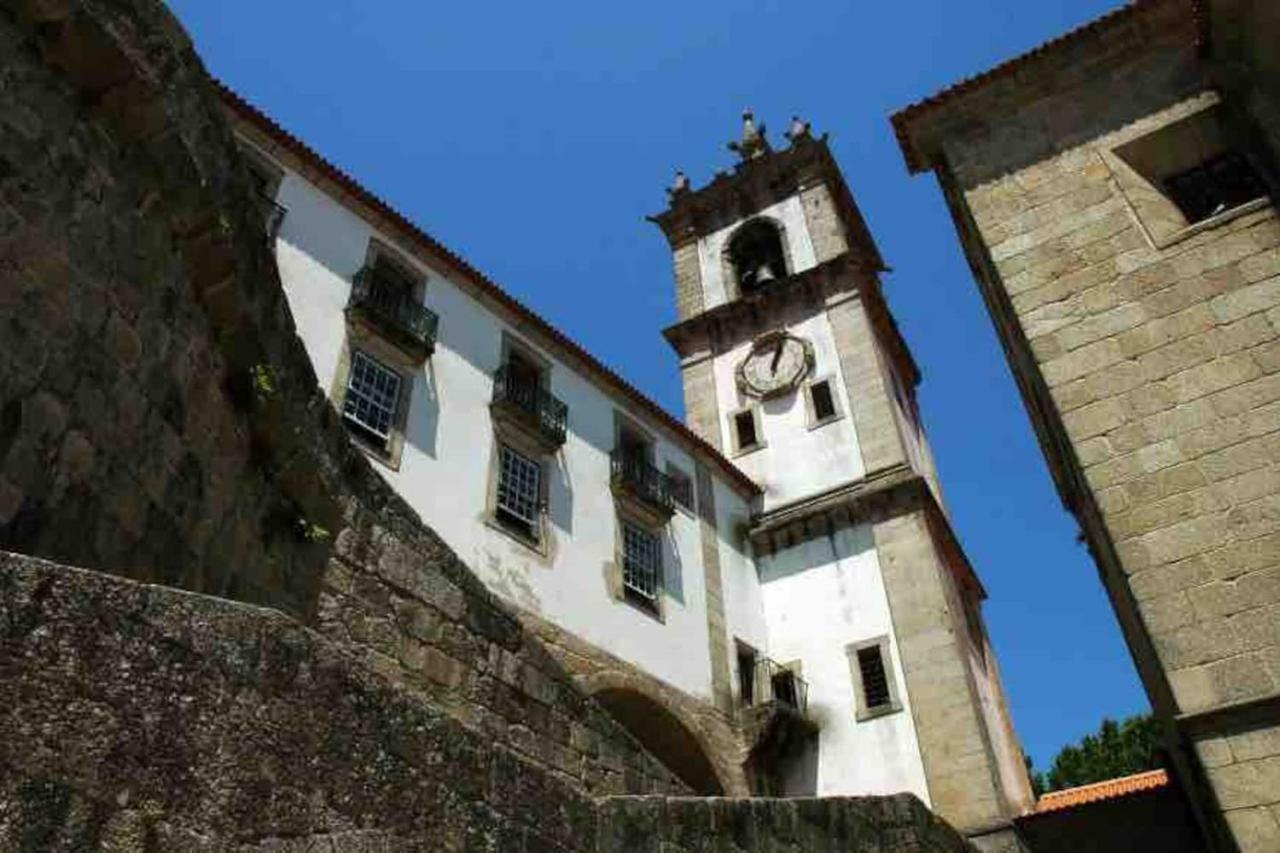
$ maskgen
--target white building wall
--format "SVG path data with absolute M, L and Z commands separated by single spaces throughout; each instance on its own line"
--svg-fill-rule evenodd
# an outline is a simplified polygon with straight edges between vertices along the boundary
M 830 377 L 832 390 L 843 417 L 819 427 L 810 429 L 803 389 L 761 402 L 761 427 L 765 448 L 733 457 L 734 464 L 764 488 L 763 506 L 765 510 L 862 478 L 865 474 L 849 402 L 829 321 L 824 313 L 818 313 L 787 328 L 790 333 L 813 343 L 815 366 L 809 379 Z M 744 396 L 738 389 L 736 374 L 738 366 L 751 350 L 752 342 L 746 341 L 716 357 L 713 368 L 717 396 L 721 403 L 720 427 L 723 447 L 729 449 L 735 446 L 728 413 L 754 400 Z
M 389 481 L 486 584 L 502 596 L 682 690 L 709 700 L 712 696 L 700 531 L 697 518 L 679 510 L 664 530 L 665 595 L 662 621 L 610 596 L 607 566 L 615 560 L 616 510 L 609 484 L 609 453 L 614 444 L 615 412 L 624 408 L 588 378 L 572 371 L 534 341 L 517 333 L 477 299 L 435 271 L 419 267 L 426 278 L 425 304 L 441 316 L 436 350 L 414 377 L 404 447 L 397 472 L 375 463 Z M 548 556 L 543 556 L 485 522 L 494 435 L 489 414 L 493 371 L 500 366 L 502 332 L 511 333 L 550 362 L 549 390 L 569 406 L 569 436 L 549 467 Z M 364 265 L 373 228 L 294 173 L 286 173 L 277 198 L 288 210 L 276 248 L 281 276 L 299 332 L 311 356 L 322 388 L 331 393 L 346 335 L 345 309 L 352 276 Z M 727 623 L 764 646 L 764 630 L 754 573 L 748 558 L 724 544 L 721 549 Z M 663 429 L 639 412 L 626 413 L 655 437 L 655 463 L 662 470 L 670 460 L 692 477 L 694 461 Z M 739 524 L 749 515 L 746 501 L 725 482 L 716 481 L 716 510 L 726 525 Z M 397 245 L 388 235 L 376 234 L 381 241 Z
M 789 785 L 813 784 L 812 790 L 789 791 L 821 795 L 884 794 L 910 791 L 929 804 L 927 785 L 882 577 L 870 526 L 861 524 L 790 548 L 759 560 L 764 609 L 770 642 L 769 656 L 784 665 L 798 660 L 801 674 L 808 685 L 808 712 L 819 727 L 816 778 L 809 780 L 791 779 Z M 903 707 L 901 711 L 858 723 L 852 669 L 846 648 L 850 644 L 886 635 L 890 636 L 891 662 Z
M 816 265 L 816 255 L 808 232 L 801 200 L 798 196 L 792 196 L 758 211 L 751 219 L 764 218 L 782 226 L 790 274 L 801 272 Z M 698 248 L 704 295 L 704 311 L 728 302 L 732 296 L 730 283 L 725 281 L 724 253 L 729 240 L 742 222 L 738 222 L 711 233 L 699 240 Z

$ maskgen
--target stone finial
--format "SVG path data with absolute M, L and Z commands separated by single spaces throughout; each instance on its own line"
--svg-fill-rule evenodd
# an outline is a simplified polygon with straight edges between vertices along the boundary
M 745 161 L 761 156 L 771 150 L 766 138 L 766 127 L 763 122 L 756 128 L 753 111 L 749 108 L 743 111 L 743 130 L 741 140 L 728 143 L 729 149 L 738 153 L 741 159 Z
M 668 195 L 673 198 L 682 194 L 689 192 L 691 188 L 690 181 L 686 174 L 681 170 L 677 170 L 672 184 L 667 190 Z
M 811 138 L 811 123 L 802 120 L 798 115 L 792 117 L 791 123 L 789 128 L 783 135 L 793 144 L 802 139 L 807 139 Z

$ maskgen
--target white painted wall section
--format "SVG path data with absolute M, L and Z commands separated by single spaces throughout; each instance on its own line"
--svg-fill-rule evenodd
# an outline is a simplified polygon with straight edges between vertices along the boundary
M 881 573 L 870 527 L 861 524 L 777 553 L 759 561 L 764 606 L 770 642 L 768 655 L 784 665 L 799 660 L 801 673 L 809 687 L 809 712 L 819 727 L 818 758 L 813 793 L 821 795 L 884 794 L 910 791 L 929 804 L 927 785 Z M 852 671 L 846 650 L 847 645 L 885 635 L 890 636 L 891 663 L 903 706 L 902 711 L 858 723 Z

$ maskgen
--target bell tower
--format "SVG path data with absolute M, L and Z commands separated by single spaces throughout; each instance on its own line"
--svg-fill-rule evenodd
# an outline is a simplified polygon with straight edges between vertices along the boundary
M 651 217 L 667 238 L 674 256 L 678 322 L 663 333 L 680 358 L 688 425 L 761 485 L 763 495 L 746 532 L 762 591 L 771 657 L 801 671 L 820 722 L 818 734 L 783 773 L 785 794 L 852 795 L 912 790 L 986 849 L 1015 849 L 1010 821 L 1033 801 L 981 615 L 984 590 L 951 528 L 915 400 L 920 373 L 882 295 L 883 260 L 826 141 L 794 117 L 778 150 L 747 110 L 740 138 L 728 144 L 738 161 L 699 189 L 678 172 L 665 211 Z

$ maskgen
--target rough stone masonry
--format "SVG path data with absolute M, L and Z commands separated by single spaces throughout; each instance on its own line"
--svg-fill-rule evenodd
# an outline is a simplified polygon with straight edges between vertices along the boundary
M 1155 708 L 1167 729 L 1178 779 L 1200 808 L 1209 837 L 1221 849 L 1280 850 L 1280 221 L 1275 208 L 1280 92 L 1275 46 L 1280 38 L 1280 9 L 1275 3 L 1141 1 L 894 117 L 911 168 L 935 169 L 1062 496 L 1082 527 Z M 1242 156 L 1270 191 L 1192 223 L 1173 205 L 1161 180 L 1226 151 Z
M 337 424 L 296 338 L 249 183 L 215 93 L 185 34 L 159 2 L 148 0 L 1 0 L 0 5 L 0 507 L 0 550 L 0 585 L 0 850 L 202 850 L 685 851 L 967 850 L 968 844 L 911 797 L 789 801 L 696 799 L 595 702 L 378 477 Z

